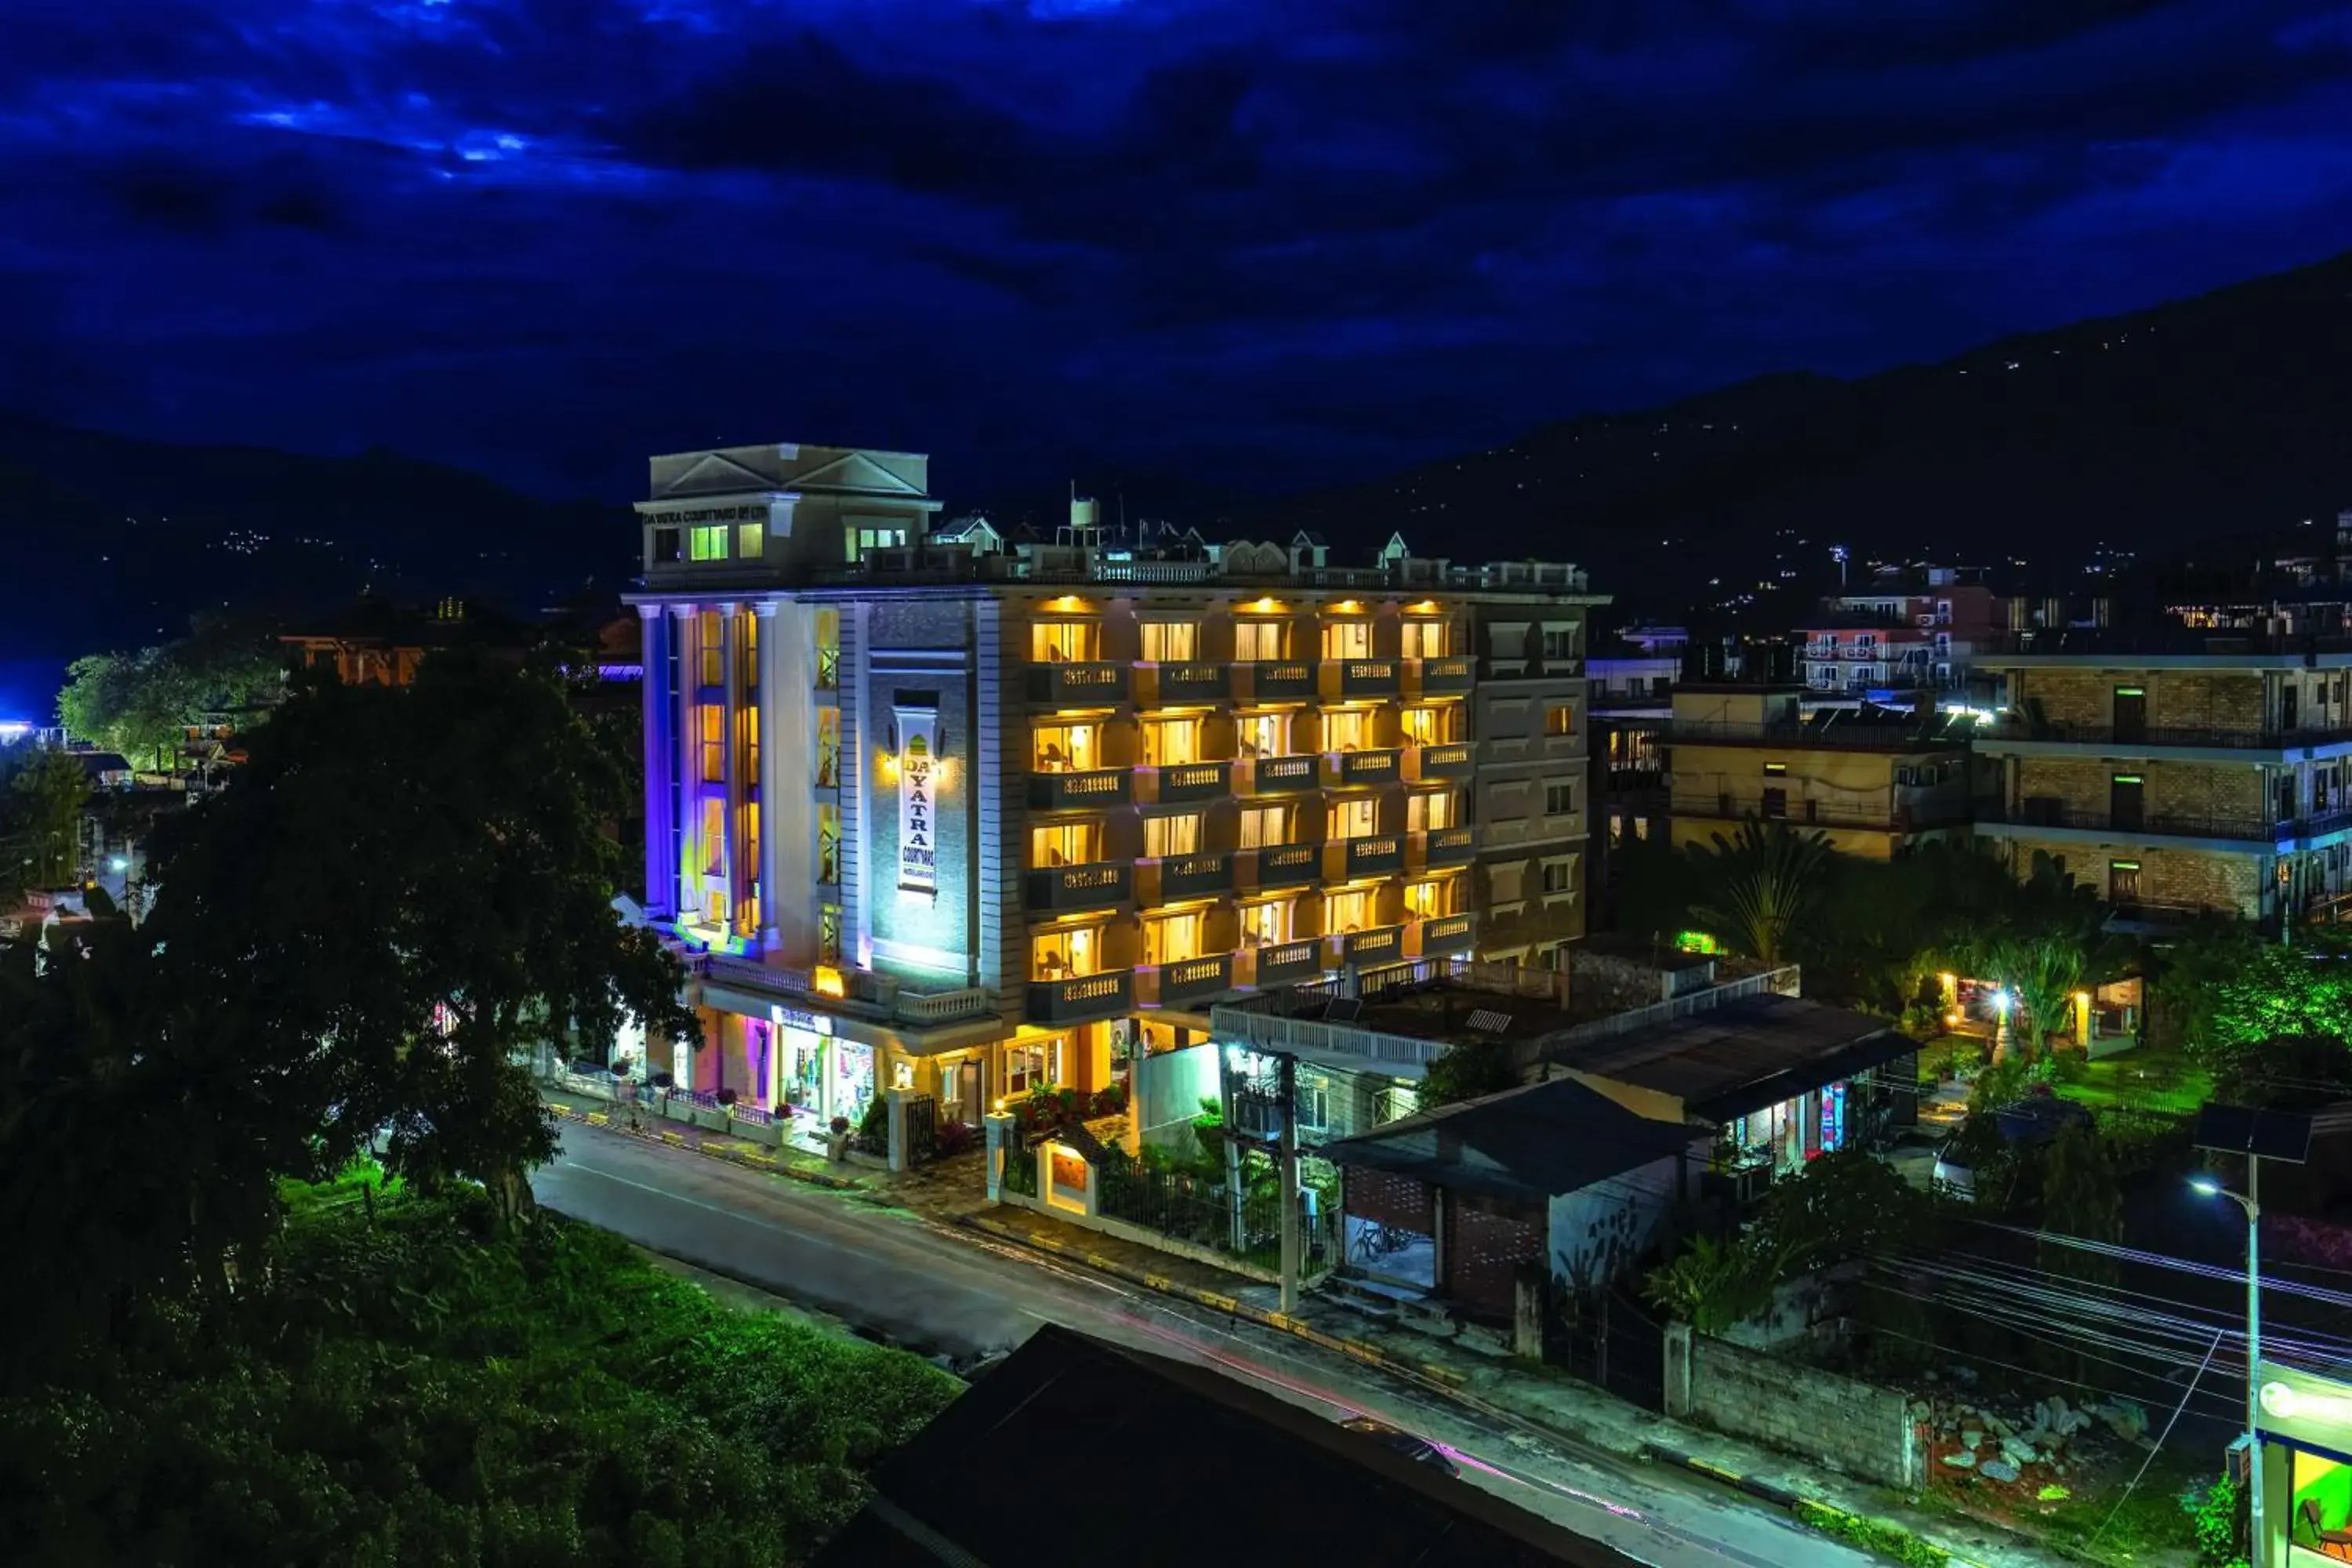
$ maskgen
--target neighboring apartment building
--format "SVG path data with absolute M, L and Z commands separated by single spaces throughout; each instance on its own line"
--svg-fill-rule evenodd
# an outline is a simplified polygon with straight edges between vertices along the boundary
M 1853 694 L 1957 690 L 1966 686 L 1972 660 L 2001 647 L 2008 606 L 1982 584 L 1961 581 L 1951 568 L 1928 567 L 1881 574 L 1871 585 L 1829 598 L 1816 614 L 1796 626 L 1802 683 L 1814 693 Z
M 1642 627 L 1630 630 L 1588 659 L 1589 747 L 1591 763 L 1591 834 L 1587 861 L 1590 892 L 1588 920 L 1593 930 L 1614 929 L 1627 843 L 1666 837 L 1668 816 L 1664 737 L 1673 707 L 1672 690 L 1683 673 L 1687 636 L 1680 627 Z
M 1716 836 L 1732 837 L 1744 818 L 1779 819 L 1822 832 L 1835 849 L 1885 859 L 1927 838 L 1967 834 L 1971 807 L 1970 761 L 1963 721 L 1934 713 L 1877 716 L 1833 711 L 1801 717 L 1798 686 L 1696 684 L 1675 689 L 1667 763 L 1673 830 L 1677 845 L 1706 847 Z
M 2021 875 L 2036 849 L 2064 858 L 2069 869 L 2116 904 L 2122 918 L 2157 923 L 2215 910 L 2273 925 L 2329 910 L 2347 894 L 2352 745 L 2352 647 L 2189 635 L 2151 644 L 2074 637 L 1991 661 L 2007 684 L 2007 710 L 1975 743 L 2001 767 L 1999 821 L 1979 820 L 1977 835 L 2007 845 Z
M 952 543 L 932 539 L 927 458 L 902 453 L 777 444 L 656 458 L 642 515 L 646 589 L 628 596 L 644 618 L 647 916 L 698 952 L 694 994 L 715 1049 L 654 1064 L 810 1121 L 860 1114 L 880 1087 L 918 1088 L 961 1121 L 1043 1085 L 1097 1090 L 1124 1080 L 1137 1054 L 1202 1036 L 1212 1003 L 1255 988 L 1475 951 L 1534 959 L 1582 931 L 1578 874 L 1584 823 L 1583 624 L 1595 599 L 1574 567 L 1520 563 L 1475 569 L 1392 553 L 1373 568 L 1332 568 L 1318 541 L 1140 550 L 1107 536 L 1084 501 L 1053 545 L 962 530 Z

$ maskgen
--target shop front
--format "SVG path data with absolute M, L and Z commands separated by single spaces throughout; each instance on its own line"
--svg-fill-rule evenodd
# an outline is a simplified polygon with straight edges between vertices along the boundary
M 2313 1568 L 2352 1562 L 2352 1384 L 2264 1362 L 2258 1373 L 2259 1435 L 2263 1443 L 2264 1519 L 2263 1550 L 2254 1555 L 2253 1568 Z

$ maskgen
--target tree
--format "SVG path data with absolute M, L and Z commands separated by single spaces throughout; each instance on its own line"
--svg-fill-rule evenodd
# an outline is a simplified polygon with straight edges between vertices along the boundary
M 2237 1079 L 2257 1066 L 2261 1055 L 2289 1041 L 2326 1040 L 2339 1051 L 2352 1034 L 2352 937 L 2335 928 L 2314 928 L 2303 933 L 2297 947 L 2260 941 L 2241 931 L 2218 931 L 2181 948 L 2168 962 L 2158 987 L 2190 1055 L 2226 1081 Z
M 1821 833 L 1800 833 L 1778 818 L 1768 823 L 1752 817 L 1741 823 L 1731 840 L 1715 834 L 1712 850 L 1699 852 L 1709 903 L 1697 913 L 1740 950 L 1768 963 L 1780 963 L 1789 957 L 1792 933 L 1815 905 L 1832 850 Z
M 2022 1041 L 2022 1055 L 2029 1060 L 2048 1046 L 2049 1039 L 2066 1026 L 2074 995 L 2084 985 L 2084 952 L 2069 934 L 2006 935 L 1992 946 L 1981 973 L 1995 980 L 2015 1000 L 2009 1025 L 2013 1049 Z
M 321 1158 L 333 1169 L 383 1131 L 389 1167 L 428 1184 L 453 1176 L 482 1181 L 507 1223 L 529 1209 L 528 1168 L 552 1156 L 551 1121 L 534 1089 L 529 1062 L 539 1049 L 604 1053 L 628 1016 L 663 1035 L 694 1037 L 699 1024 L 677 1001 L 680 969 L 649 932 L 623 927 L 612 906 L 619 849 L 600 829 L 626 784 L 551 677 L 470 655 L 443 654 L 427 662 L 411 688 L 346 687 L 307 679 L 252 742 L 250 760 L 223 794 L 166 826 L 150 857 L 161 891 L 150 924 L 193 994 L 240 1023 L 257 1076 L 312 1095 Z
M 6 799 L 0 802 L 0 851 L 20 880 L 12 891 L 21 892 L 26 887 L 56 888 L 73 882 L 79 870 L 82 814 L 89 797 L 88 774 L 79 760 L 59 749 L 43 747 L 30 753 L 5 772 Z M 0 881 L 8 879 L 7 872 L 0 872 Z
M 1499 1041 L 1457 1041 L 1427 1067 L 1420 1089 L 1420 1103 L 1426 1107 L 1480 1098 L 1516 1087 L 1519 1079 L 1511 1063 L 1507 1045 Z
M 210 713 L 246 707 L 273 696 L 284 684 L 284 664 L 275 653 L 233 627 L 204 626 L 188 638 L 136 651 L 97 654 L 75 660 L 57 702 L 59 721 L 71 733 L 159 768 L 166 767 L 191 727 Z

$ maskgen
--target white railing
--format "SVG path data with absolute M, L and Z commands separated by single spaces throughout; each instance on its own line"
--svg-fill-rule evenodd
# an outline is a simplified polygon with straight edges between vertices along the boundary
M 694 963 L 708 979 L 851 1008 L 877 1009 L 903 1022 L 920 1024 L 945 1022 L 987 1015 L 994 1010 L 992 995 L 984 989 L 968 988 L 920 994 L 906 990 L 893 978 L 861 971 L 849 971 L 845 975 L 849 995 L 835 996 L 817 991 L 810 971 L 764 963 L 725 954 L 699 954 Z
M 964 988 L 953 991 L 922 994 L 901 991 L 895 1001 L 895 1016 L 901 1021 L 912 1023 L 943 1022 L 985 1015 L 994 1010 L 992 993 L 982 988 Z
M 1523 1066 L 1537 1060 L 1551 1058 L 1577 1045 L 1637 1032 L 1713 1010 L 1724 1004 L 1766 994 L 1796 996 L 1801 973 L 1800 966 L 1787 964 L 1683 995 L 1583 1023 L 1517 1045 L 1514 1058 Z
M 1424 1067 L 1449 1050 L 1449 1042 L 1406 1037 L 1315 1020 L 1290 1018 L 1217 1005 L 1211 1010 L 1213 1034 L 1221 1039 L 1247 1044 L 1277 1052 L 1317 1051 L 1365 1058 L 1370 1060 Z

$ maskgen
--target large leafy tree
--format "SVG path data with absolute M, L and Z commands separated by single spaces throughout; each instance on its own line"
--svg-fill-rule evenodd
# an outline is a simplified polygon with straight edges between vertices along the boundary
M 241 708 L 269 700 L 283 687 L 285 665 L 275 650 L 236 627 L 203 626 L 188 638 L 137 650 L 96 654 L 73 661 L 57 705 L 60 722 L 75 736 L 100 743 L 136 762 L 163 768 L 184 739 L 186 730 L 208 713 Z
M 648 932 L 624 928 L 611 906 L 620 850 L 602 830 L 626 784 L 551 672 L 453 653 L 430 659 L 408 689 L 305 682 L 252 742 L 251 760 L 220 798 L 195 808 L 163 837 L 150 860 L 163 892 L 150 924 L 194 993 L 241 1022 L 257 1074 L 315 1091 L 321 1158 L 334 1164 L 383 1132 L 391 1167 L 426 1183 L 456 1175 L 482 1181 L 508 1221 L 529 1209 L 528 1168 L 552 1156 L 551 1122 L 533 1087 L 528 1062 L 541 1047 L 600 1048 L 632 1015 L 660 1034 L 692 1035 L 697 1021 L 677 1001 L 679 969 Z
M 1818 904 L 1832 852 L 1823 834 L 1799 832 L 1784 821 L 1743 820 L 1730 839 L 1715 834 L 1711 849 L 1698 852 L 1708 903 L 1696 912 L 1742 952 L 1771 964 L 1792 957 L 1792 940 L 1799 925 Z
M 88 776 L 80 760 L 60 750 L 45 747 L 30 753 L 6 773 L 7 801 L 0 805 L 1 840 L 19 857 L 26 886 L 58 887 L 72 881 L 79 868 L 82 814 L 89 798 Z

